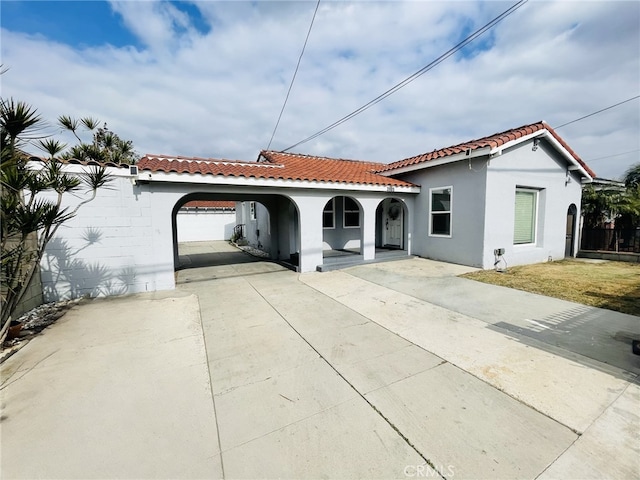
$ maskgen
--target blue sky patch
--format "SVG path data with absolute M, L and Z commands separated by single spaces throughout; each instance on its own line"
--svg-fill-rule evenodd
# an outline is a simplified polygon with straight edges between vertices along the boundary
M 204 35 L 209 34 L 211 27 L 202 15 L 197 6 L 192 3 L 180 1 L 170 1 L 171 5 L 182 12 L 188 15 L 192 27 L 201 34 Z M 179 30 L 178 30 L 178 33 L 185 33 Z
M 76 47 L 95 47 L 107 44 L 117 47 L 133 46 L 140 49 L 146 47 L 125 26 L 120 15 L 114 12 L 107 1 L 22 1 L 2 0 L 1 5 L 1 26 L 10 31 L 42 36 L 52 41 Z M 202 34 L 208 34 L 210 27 L 196 6 L 192 3 L 172 1 L 172 6 L 188 15 L 192 27 Z M 184 33 L 178 29 L 179 34 Z
M 489 51 L 495 44 L 495 38 L 493 30 L 489 30 L 469 43 L 459 51 L 456 55 L 457 58 L 472 58 L 485 51 Z M 454 39 L 454 45 L 462 41 L 477 30 L 478 30 L 479 26 L 469 19 L 462 24 L 460 26 L 459 36 Z
M 137 38 L 128 31 L 124 26 L 120 16 L 113 12 L 108 2 L 97 1 L 2 1 L 2 27 L 11 31 L 42 36 L 53 41 L 74 46 L 92 47 L 108 44 L 118 47 L 130 45 L 142 47 Z

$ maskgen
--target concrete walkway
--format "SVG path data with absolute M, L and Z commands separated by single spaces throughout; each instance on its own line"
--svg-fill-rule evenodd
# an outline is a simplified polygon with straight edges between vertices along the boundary
M 640 474 L 640 390 L 636 363 L 620 369 L 617 353 L 609 364 L 595 358 L 603 353 L 586 355 L 496 323 L 520 326 L 523 318 L 538 321 L 559 307 L 545 296 L 514 306 L 510 291 L 493 294 L 502 299 L 492 322 L 465 307 L 486 295 L 473 283 L 452 277 L 462 268 L 417 258 L 332 272 L 299 275 L 266 261 L 213 266 L 179 271 L 180 288 L 175 292 L 96 301 L 77 307 L 2 365 L 1 478 L 592 478 L 638 478 Z M 639 334 L 640 317 L 629 317 L 625 328 Z M 450 285 L 449 293 L 441 298 L 433 291 L 436 285 Z

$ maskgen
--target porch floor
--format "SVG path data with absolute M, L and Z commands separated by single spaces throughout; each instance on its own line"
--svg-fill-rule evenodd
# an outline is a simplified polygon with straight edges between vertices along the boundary
M 327 250 L 323 251 L 323 264 L 317 266 L 317 271 L 323 272 L 345 268 L 356 265 L 366 264 L 398 259 L 405 258 L 409 256 L 406 250 L 402 250 L 397 248 L 385 247 L 376 247 L 374 259 L 365 261 L 359 249 Z

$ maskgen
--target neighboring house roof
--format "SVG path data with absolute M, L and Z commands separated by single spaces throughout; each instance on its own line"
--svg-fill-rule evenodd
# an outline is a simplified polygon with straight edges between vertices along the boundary
M 421 154 L 388 164 L 378 171 L 379 173 L 392 174 L 397 170 L 407 170 L 408 168 L 417 169 L 421 167 L 428 168 L 430 162 L 460 154 L 466 154 L 484 149 L 491 155 L 504 146 L 511 146 L 534 136 L 550 135 L 566 151 L 566 155 L 584 170 L 592 179 L 596 175 L 586 164 L 550 126 L 542 121 L 534 124 L 527 125 L 449 147 Z
M 600 178 L 596 177 L 593 180 L 590 185 L 596 190 L 611 190 L 618 191 L 622 192 L 626 190 L 624 181 Z
M 384 167 L 382 163 L 347 160 L 271 151 L 261 151 L 258 162 L 248 162 L 190 157 L 175 157 L 147 154 L 136 163 L 141 171 L 162 172 L 168 173 L 172 172 L 230 177 L 236 177 L 334 183 L 414 187 L 411 183 L 377 174 L 375 171 Z
M 196 200 L 194 201 L 190 201 L 184 204 L 181 208 L 199 208 L 222 209 L 235 209 L 235 201 L 204 201 Z

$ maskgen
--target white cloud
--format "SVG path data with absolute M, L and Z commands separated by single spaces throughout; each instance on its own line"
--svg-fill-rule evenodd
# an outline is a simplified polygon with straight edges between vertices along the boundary
M 2 62 L 12 69 L 2 77 L 2 94 L 29 102 L 51 121 L 61 114 L 98 116 L 120 135 L 133 141 L 140 152 L 233 158 L 253 160 L 268 143 L 307 32 L 316 2 L 195 2 L 212 29 L 204 35 L 186 13 L 165 2 L 113 2 L 113 9 L 146 48 L 85 47 L 60 45 L 41 37 L 2 31 Z M 543 119 L 556 126 L 640 93 L 640 5 L 636 2 L 557 2 L 530 2 L 493 29 L 471 56 L 457 54 L 370 110 L 321 137 L 294 149 L 299 152 L 387 162 Z M 365 103 L 436 58 L 462 38 L 462 33 L 478 28 L 511 4 L 494 2 L 322 2 L 294 87 L 272 147 L 283 148 L 317 131 Z M 640 104 L 638 100 L 559 130 L 560 135 L 586 160 L 639 148 Z M 594 162 L 593 167 L 601 177 L 620 176 L 629 164 L 640 159 L 638 153 Z
M 147 1 L 110 1 L 113 11 L 119 14 L 130 31 L 145 45 L 152 51 L 158 55 L 162 55 L 169 51 L 184 47 L 182 39 L 196 35 L 196 31 L 192 26 L 188 15 L 167 2 Z

